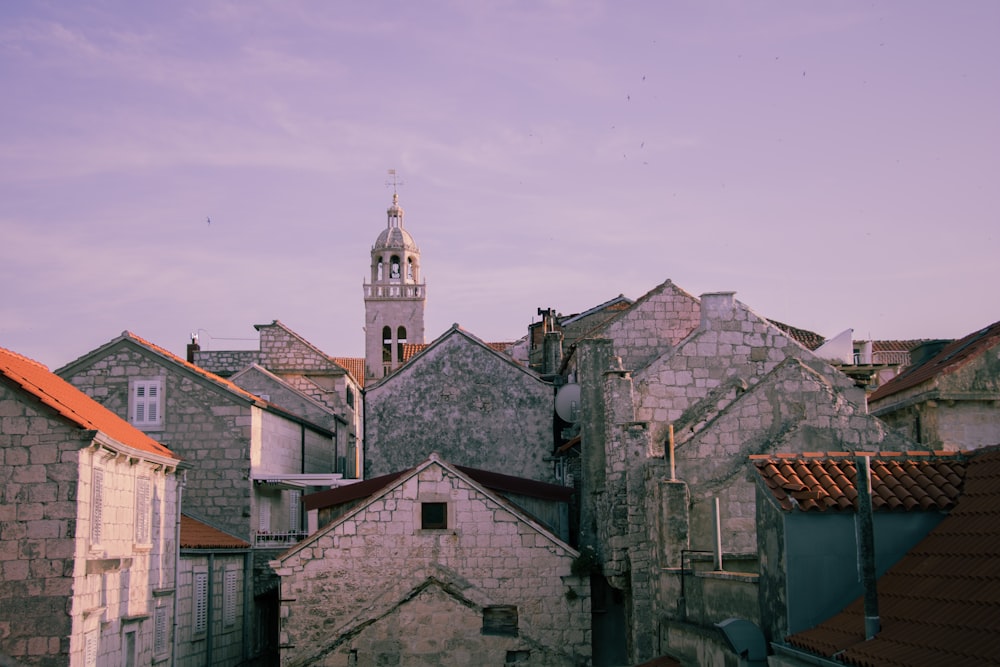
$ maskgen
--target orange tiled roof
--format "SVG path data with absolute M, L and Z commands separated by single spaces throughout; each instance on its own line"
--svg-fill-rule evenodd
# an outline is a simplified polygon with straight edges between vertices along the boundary
M 404 343 L 403 348 L 403 357 L 402 361 L 405 362 L 417 354 L 429 347 L 429 344 L 425 343 L 420 344 L 414 343 Z
M 180 529 L 180 547 L 191 549 L 225 548 L 240 549 L 249 548 L 251 544 L 182 513 Z
M 792 646 L 826 656 L 837 654 L 837 659 L 849 665 L 875 666 L 997 664 L 1000 653 L 1000 446 L 974 452 L 968 462 L 964 490 L 955 507 L 930 533 L 877 580 L 878 599 L 881 630 L 872 640 L 865 640 L 863 599 L 859 598 L 839 614 L 813 628 L 785 638 Z
M 810 350 L 815 350 L 821 346 L 825 341 L 824 337 L 814 332 L 798 328 L 772 319 L 769 322 L 805 347 Z
M 872 489 L 872 505 L 874 510 L 947 510 L 953 507 L 959 495 L 966 469 L 965 456 L 961 454 L 921 452 L 886 453 L 871 457 Z M 784 510 L 818 511 L 853 511 L 857 505 L 856 472 L 853 453 L 841 452 L 808 458 L 804 455 L 778 456 L 751 456 L 752 461 L 767 487 Z
M 125 331 L 121 337 L 128 338 L 186 368 L 211 381 L 221 385 L 251 401 L 262 401 L 261 398 L 235 384 L 234 382 L 208 371 L 143 338 L 130 331 Z
M 51 372 L 43 364 L 0 347 L 0 373 L 72 423 L 83 429 L 97 430 L 127 446 L 156 455 L 179 459 L 173 452 L 109 410 L 63 379 Z
M 365 358 L 359 358 L 332 357 L 333 361 L 348 371 L 357 383 L 363 386 L 365 375 Z
M 868 401 L 876 401 L 899 392 L 916 386 L 941 375 L 954 372 L 986 350 L 1000 344 L 1000 322 L 996 322 L 947 345 L 936 355 L 923 363 L 909 368 L 874 391 Z

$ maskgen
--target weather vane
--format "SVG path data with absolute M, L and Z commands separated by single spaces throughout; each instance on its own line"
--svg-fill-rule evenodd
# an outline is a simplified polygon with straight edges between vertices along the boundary
M 388 169 L 388 173 L 391 177 L 391 181 L 386 181 L 386 186 L 392 185 L 395 196 L 397 193 L 397 186 L 400 186 L 404 184 L 403 182 L 397 179 L 396 169 Z

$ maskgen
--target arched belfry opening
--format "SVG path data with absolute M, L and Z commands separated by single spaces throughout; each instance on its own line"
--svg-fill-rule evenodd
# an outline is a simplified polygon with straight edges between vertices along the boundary
M 366 377 L 377 379 L 389 374 L 403 364 L 406 343 L 424 344 L 424 311 L 426 300 L 426 285 L 421 275 L 419 249 L 404 225 L 404 209 L 400 206 L 395 171 L 390 169 L 393 189 L 392 203 L 387 210 L 386 225 L 371 248 L 369 280 L 364 283 L 366 354 Z

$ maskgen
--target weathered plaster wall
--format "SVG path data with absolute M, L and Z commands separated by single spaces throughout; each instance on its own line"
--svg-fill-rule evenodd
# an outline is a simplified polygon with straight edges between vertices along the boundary
M 503 356 L 453 330 L 400 370 L 366 392 L 365 478 L 396 472 L 415 466 L 435 451 L 447 462 L 553 483 L 552 465 L 542 460 L 553 451 L 554 391 L 552 385 Z
M 590 579 L 571 574 L 576 552 L 547 536 L 439 465 L 431 465 L 290 553 L 275 568 L 281 578 L 282 620 L 282 665 L 505 664 L 509 651 L 529 651 L 531 664 L 575 666 L 586 662 L 590 654 Z M 498 605 L 516 605 L 519 629 L 515 636 L 483 635 L 483 608 Z M 420 529 L 420 502 L 448 501 L 449 528 L 442 530 Z

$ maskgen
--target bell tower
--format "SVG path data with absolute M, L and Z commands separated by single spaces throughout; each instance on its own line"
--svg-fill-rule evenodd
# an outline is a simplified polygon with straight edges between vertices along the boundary
M 371 250 L 370 280 L 364 284 L 366 355 L 366 379 L 380 379 L 402 365 L 404 345 L 408 343 L 424 344 L 424 313 L 426 298 L 426 283 L 422 282 L 419 249 L 403 225 L 404 212 L 400 205 L 394 177 L 392 184 L 394 190 L 392 204 L 387 210 L 387 227 L 380 233 Z M 389 174 L 395 176 L 393 169 Z

